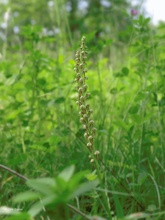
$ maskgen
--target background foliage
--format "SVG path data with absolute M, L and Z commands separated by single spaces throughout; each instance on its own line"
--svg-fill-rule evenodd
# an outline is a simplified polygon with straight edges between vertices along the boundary
M 55 176 L 66 167 L 75 164 L 77 172 L 88 170 L 88 175 L 101 175 L 100 191 L 97 189 L 80 197 L 76 200 L 72 199 L 71 203 L 87 214 L 98 215 L 108 219 L 113 219 L 112 211 L 119 220 L 132 213 L 143 212 L 156 215 L 155 219 L 163 219 L 165 206 L 165 179 L 164 175 L 165 169 L 165 137 L 164 133 L 165 127 L 165 96 L 164 71 L 165 67 L 164 34 L 165 25 L 161 23 L 158 27 L 151 26 L 149 18 L 145 18 L 140 12 L 141 5 L 131 6 L 131 1 L 121 0 L 105 1 L 97 0 L 79 1 L 75 0 L 45 1 L 47 0 L 23 1 L 1 1 L 0 36 L 0 121 L 0 147 L 1 163 L 30 178 Z M 88 87 L 91 94 L 89 101 L 94 111 L 93 117 L 97 128 L 97 134 L 95 140 L 95 146 L 100 152 L 99 169 L 90 163 L 89 153 L 86 147 L 83 131 L 79 118 L 78 109 L 75 103 L 77 95 L 74 82 L 75 74 L 73 70 L 75 64 L 74 55 L 79 46 L 81 35 L 85 35 L 89 53 L 87 65 L 88 73 Z M 12 202 L 11 198 L 18 193 L 28 189 L 22 180 L 1 169 L 0 180 L 0 206 L 19 207 Z M 27 211 L 32 203 L 20 203 L 21 208 Z M 70 219 L 81 219 L 78 214 L 71 214 Z M 131 13 L 132 8 L 137 10 L 137 15 Z M 138 219 L 137 214 L 131 219 Z M 56 213 L 52 213 L 53 219 Z

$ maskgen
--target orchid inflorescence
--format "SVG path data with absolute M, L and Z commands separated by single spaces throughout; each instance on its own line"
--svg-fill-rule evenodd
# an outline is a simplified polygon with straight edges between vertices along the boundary
M 82 123 L 85 130 L 84 136 L 87 141 L 87 148 L 91 151 L 93 152 L 93 142 L 94 136 L 96 133 L 96 129 L 94 126 L 94 122 L 91 117 L 93 110 L 89 107 L 91 106 L 87 103 L 87 99 L 90 97 L 90 93 L 87 92 L 88 85 L 87 87 L 86 80 L 88 79 L 86 75 L 87 71 L 85 67 L 86 65 L 86 61 L 88 52 L 87 51 L 87 47 L 85 44 L 85 37 L 82 37 L 81 44 L 79 49 L 76 53 L 76 64 L 74 69 L 76 73 L 76 77 L 75 81 L 77 82 L 77 86 L 76 88 L 78 92 L 77 105 L 78 103 L 79 108 L 80 120 Z M 98 151 L 96 151 L 97 153 L 98 156 Z

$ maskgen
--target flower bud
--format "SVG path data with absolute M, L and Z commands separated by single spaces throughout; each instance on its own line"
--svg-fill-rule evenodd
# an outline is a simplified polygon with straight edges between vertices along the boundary
M 82 95 L 80 98 L 81 102 L 84 102 L 84 97 Z
M 85 124 L 84 123 L 83 127 L 86 131 L 87 128 L 87 125 Z
M 79 74 L 78 72 L 76 75 L 77 78 L 80 78 L 81 76 L 80 72 Z
M 90 93 L 86 93 L 85 99 L 86 98 L 87 100 L 90 96 Z
M 90 120 L 89 123 L 90 126 L 93 126 L 94 125 L 94 121 L 92 120 Z
M 88 86 L 85 84 L 82 88 L 84 92 L 86 91 Z
M 91 114 L 93 113 L 93 110 L 91 108 L 88 113 Z
M 80 120 L 83 124 L 84 122 L 84 118 L 82 117 L 81 116 Z
M 97 129 L 96 128 L 92 128 L 92 133 L 93 135 L 96 134 Z
M 93 136 L 90 135 L 88 138 L 88 139 L 91 143 L 93 140 Z
M 99 155 L 101 153 L 99 151 L 95 151 L 94 155 Z
M 87 145 L 88 148 L 91 148 L 92 147 L 92 143 L 90 142 L 88 142 Z
M 80 52 L 79 49 L 76 53 L 76 57 L 79 56 Z
M 84 81 L 83 78 L 80 78 L 78 82 L 80 82 L 78 83 L 82 85 Z
M 87 51 L 84 51 L 84 49 L 81 53 L 83 57 L 87 55 Z
M 83 92 L 82 88 L 79 88 L 78 91 L 79 94 L 82 94 L 82 90 Z
M 86 132 L 85 131 L 84 136 L 87 140 L 88 136 L 88 133 Z
M 83 68 L 84 64 L 85 63 L 82 63 L 78 66 L 81 68 Z
M 84 110 L 85 108 L 84 104 L 83 106 L 82 104 L 80 107 L 81 110 Z
M 88 109 L 89 111 L 90 106 L 88 103 L 86 106 L 87 111 Z

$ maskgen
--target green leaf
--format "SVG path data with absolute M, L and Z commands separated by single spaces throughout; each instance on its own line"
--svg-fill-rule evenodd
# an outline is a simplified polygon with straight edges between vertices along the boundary
M 31 216 L 27 213 L 20 213 L 9 217 L 6 219 L 4 220 L 33 220 L 33 218 L 31 218 Z
M 125 123 L 126 122 L 121 119 L 119 118 L 115 121 L 114 122 L 118 127 L 122 128 L 127 131 L 129 130 L 129 126 Z
M 39 199 L 41 196 L 39 193 L 27 191 L 27 192 L 17 194 L 13 199 L 13 203 L 14 201 L 15 203 L 29 201 Z
M 97 175 L 94 173 L 90 173 L 86 175 L 87 180 L 92 181 L 97 179 Z
M 34 217 L 39 213 L 40 213 L 45 206 L 52 204 L 55 202 L 56 196 L 53 194 L 54 195 L 50 195 L 44 198 L 38 202 L 33 205 L 28 212 L 30 215 L 30 216 Z
M 154 212 L 159 209 L 155 206 L 157 205 L 151 204 L 150 204 L 147 209 L 147 211 L 152 212 Z
M 132 114 L 137 114 L 139 110 L 140 107 L 139 104 L 136 105 L 130 108 L 129 113 Z
M 41 146 L 31 145 L 33 146 L 29 146 L 29 148 L 34 149 L 39 152 L 40 151 L 45 151 L 46 150 L 45 147 Z
M 149 17 L 144 20 L 144 25 L 148 24 L 150 22 L 151 18 Z
M 125 220 L 132 220 L 145 219 L 149 217 L 149 214 L 140 212 L 136 213 L 134 213 L 127 216 L 126 216 Z
M 136 97 L 135 97 L 134 101 L 140 101 L 145 99 L 147 95 L 144 91 L 140 91 Z
M 95 187 L 99 184 L 99 180 L 95 180 L 95 181 L 86 182 L 80 185 L 74 192 L 71 196 L 71 198 L 73 198 L 77 196 L 79 196 L 84 193 L 88 192 L 94 189 L 95 189 Z
M 117 88 L 112 88 L 110 91 L 110 93 L 114 95 L 117 94 L 118 90 L 117 92 Z
M 124 73 L 121 75 L 126 76 L 129 74 L 129 69 L 127 67 L 123 67 L 122 69 L 122 73 Z
M 55 192 L 59 191 L 59 193 L 61 193 L 67 189 L 68 187 L 68 182 L 67 182 L 62 178 L 58 176 L 56 178 L 56 182 L 57 186 L 56 187 Z
M 42 193 L 43 195 L 47 195 L 52 193 L 53 191 L 54 186 L 55 188 L 56 182 L 55 184 L 55 179 L 51 178 L 41 178 L 37 179 L 32 179 L 27 181 L 27 185 L 31 188 Z
M 68 167 L 61 172 L 58 176 L 65 180 L 66 182 L 69 181 L 73 174 L 74 173 L 75 167 L 74 165 L 70 165 L 72 166 Z
M 138 177 L 138 184 L 142 185 L 145 181 L 146 180 L 148 175 L 145 173 L 140 173 Z
M 65 97 L 60 97 L 56 99 L 55 102 L 56 104 L 60 104 L 64 102 L 65 102 Z
M 159 105 L 161 106 L 165 106 L 165 97 L 161 97 L 163 98 L 159 101 Z
M 74 191 L 77 186 L 78 188 L 78 186 L 82 180 L 83 178 L 84 180 L 84 178 L 88 172 L 89 171 L 82 171 L 80 172 L 79 172 L 75 174 L 74 175 L 70 181 L 68 183 L 68 187 L 71 192 L 73 192 Z
M 19 210 L 5 206 L 1 206 L 0 209 L 0 215 L 8 215 L 15 214 L 19 212 Z

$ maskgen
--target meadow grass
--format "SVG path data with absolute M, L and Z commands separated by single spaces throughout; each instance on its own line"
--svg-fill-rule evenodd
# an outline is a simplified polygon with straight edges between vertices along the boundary
M 88 170 L 87 179 L 98 178 L 101 183 L 95 189 L 69 200 L 73 206 L 90 216 L 98 216 L 108 219 L 118 220 L 137 219 L 146 219 L 163 220 L 165 216 L 165 174 L 165 149 L 164 136 L 165 125 L 164 116 L 165 112 L 164 57 L 163 40 L 161 34 L 153 35 L 149 27 L 147 19 L 139 18 L 132 33 L 132 38 L 127 47 L 127 52 L 117 66 L 113 67 L 108 58 L 104 57 L 100 51 L 98 55 L 91 55 L 92 49 L 88 43 L 88 36 L 82 40 L 75 60 L 71 53 L 64 53 L 64 48 L 57 51 L 55 58 L 42 51 L 42 39 L 38 40 L 39 32 L 38 28 L 26 30 L 27 38 L 31 37 L 29 41 L 25 41 L 22 46 L 22 50 L 13 55 L 7 51 L 0 65 L 0 85 L 1 93 L 0 116 L 1 120 L 0 133 L 1 164 L 5 165 L 29 178 L 56 176 L 65 168 L 75 164 L 77 173 Z M 10 199 L 15 195 L 28 189 L 23 180 L 13 175 L 5 170 L 1 170 L 1 181 L 0 206 L 19 207 Z M 63 219 L 63 211 L 66 207 L 62 207 L 62 212 L 49 213 L 51 219 Z M 26 212 L 34 201 L 19 203 L 20 208 Z M 82 215 L 67 213 L 67 219 L 83 219 Z M 75 77 L 79 88 L 75 88 Z M 88 45 L 88 57 L 86 45 Z

